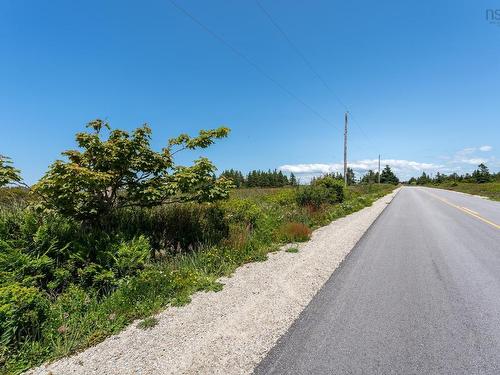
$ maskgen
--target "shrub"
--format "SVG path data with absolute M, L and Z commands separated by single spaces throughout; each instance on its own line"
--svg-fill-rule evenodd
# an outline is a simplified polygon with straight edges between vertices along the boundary
M 296 198 L 297 202 L 300 206 L 311 206 L 316 209 L 325 204 L 333 204 L 342 202 L 344 199 L 344 188 L 342 182 L 339 181 L 329 176 L 326 176 L 321 178 L 315 179 L 312 185 L 302 187 L 297 192 Z
M 250 199 L 246 198 L 247 199 L 233 199 L 223 203 L 224 210 L 226 213 L 226 217 L 229 222 L 233 223 L 237 223 L 254 227 L 259 219 L 264 215 L 262 208 Z
M 18 283 L 11 283 L 0 287 L 0 344 L 7 347 L 15 345 L 27 337 L 37 337 L 39 333 L 39 327 L 44 320 L 47 313 L 48 305 L 48 300 L 36 287 L 26 287 Z
M 268 199 L 267 199 L 269 202 L 277 204 L 281 206 L 291 206 L 295 203 L 296 199 L 296 189 L 290 188 L 287 188 L 278 190 L 274 193 L 269 195 Z
M 304 207 L 309 206 L 317 209 L 324 204 L 333 203 L 336 201 L 336 195 L 331 191 L 325 187 L 317 186 L 306 186 L 298 190 L 296 198 L 299 205 Z
M 315 179 L 313 185 L 323 187 L 329 190 L 331 193 L 330 199 L 333 200 L 327 203 L 339 203 L 343 202 L 345 195 L 344 183 L 343 182 L 333 178 L 330 176 L 326 176 L 319 178 Z
M 151 250 L 148 239 L 142 235 L 127 242 L 121 242 L 118 247 L 116 254 L 114 257 L 115 261 L 115 265 L 120 276 L 128 276 L 143 268 L 149 259 L 151 254 Z
M 24 251 L 16 245 L 15 241 L 8 241 L 0 240 L 0 284 L 14 282 L 18 282 L 25 286 L 38 286 L 44 283 L 48 275 L 52 274 L 55 263 L 53 259 L 46 255 L 35 256 Z
M 146 209 L 132 209 L 116 211 L 102 228 L 107 233 L 118 233 L 126 239 L 130 240 L 135 237 L 142 235 L 147 237 L 153 250 L 165 250 L 171 252 L 181 250 L 196 249 L 202 244 L 216 244 L 228 236 L 229 227 L 225 219 L 223 211 L 220 206 L 212 204 L 200 204 L 186 203 L 182 204 L 169 205 Z
M 99 264 L 91 262 L 93 263 L 86 264 L 77 270 L 78 279 L 78 283 L 83 286 L 87 288 L 92 289 L 101 293 L 105 293 L 111 291 L 116 285 L 117 279 L 113 270 L 107 268 Z

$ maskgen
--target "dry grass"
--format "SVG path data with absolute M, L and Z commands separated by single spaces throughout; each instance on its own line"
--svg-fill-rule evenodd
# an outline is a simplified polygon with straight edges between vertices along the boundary
M 280 237 L 284 240 L 290 242 L 300 242 L 309 240 L 313 231 L 306 225 L 302 223 L 295 222 L 291 222 L 283 225 L 279 228 Z

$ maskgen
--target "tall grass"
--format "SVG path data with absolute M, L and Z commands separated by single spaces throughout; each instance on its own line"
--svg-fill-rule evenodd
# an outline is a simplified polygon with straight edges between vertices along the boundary
M 496 201 L 500 201 L 500 182 L 496 181 L 495 182 L 481 183 L 459 182 L 447 182 L 440 184 L 435 185 L 435 187 L 456 191 L 462 192 L 475 195 L 483 196 Z

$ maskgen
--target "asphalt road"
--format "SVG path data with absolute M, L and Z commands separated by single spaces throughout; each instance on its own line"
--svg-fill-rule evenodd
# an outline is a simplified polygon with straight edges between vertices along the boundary
M 434 189 L 405 187 L 399 193 L 310 303 L 290 329 L 255 370 L 255 374 L 500 374 L 500 203 L 458 193 Z

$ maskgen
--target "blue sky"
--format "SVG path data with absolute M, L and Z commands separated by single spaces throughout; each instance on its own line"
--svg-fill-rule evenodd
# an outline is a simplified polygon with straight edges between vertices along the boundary
M 220 169 L 235 168 L 243 170 L 277 168 L 297 172 L 305 178 L 313 173 L 338 169 L 342 158 L 343 109 L 331 91 L 348 106 L 356 121 L 350 128 L 349 158 L 358 172 L 374 166 L 379 153 L 404 178 L 426 171 L 468 171 L 484 160 L 492 170 L 500 170 L 500 27 L 486 21 L 486 9 L 500 8 L 500 3 L 491 1 L 306 1 L 260 0 L 262 5 L 311 63 L 332 90 L 328 91 L 259 8 L 255 1 L 177 1 L 183 7 L 307 105 L 303 105 L 183 14 L 168 1 L 53 1 L 1 0 L 0 5 L 0 153 L 11 157 L 29 183 L 36 182 L 62 150 L 74 147 L 74 134 L 93 118 L 105 118 L 115 127 L 131 129 L 146 122 L 153 128 L 154 147 L 161 148 L 168 138 L 182 132 L 196 133 L 198 129 L 226 125 L 232 128 L 232 136 L 201 153 L 212 159 Z M 182 156 L 180 161 L 186 163 L 200 155 L 200 151 Z

